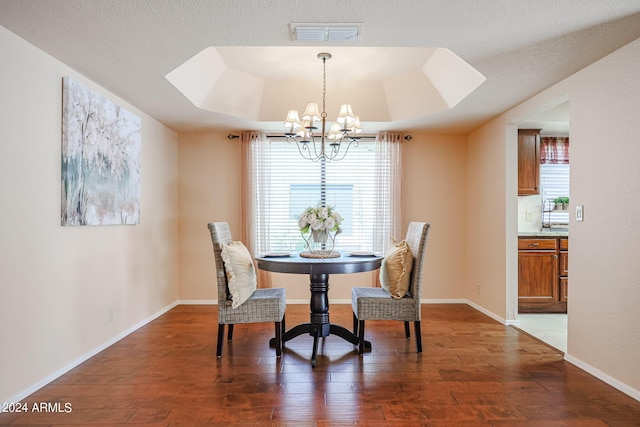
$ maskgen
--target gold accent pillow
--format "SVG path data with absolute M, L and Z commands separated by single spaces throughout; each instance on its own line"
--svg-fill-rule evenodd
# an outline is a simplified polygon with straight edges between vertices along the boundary
M 403 297 L 407 294 L 410 284 L 410 279 L 413 263 L 413 255 L 405 240 L 398 242 L 393 239 L 392 243 L 385 253 L 380 270 L 380 281 L 382 288 L 386 290 L 392 297 L 398 299 Z
M 242 242 L 234 241 L 227 244 L 222 244 L 221 256 L 223 261 L 227 278 L 228 288 L 232 298 L 232 308 L 236 308 L 249 299 L 256 289 L 257 285 L 257 278 L 253 259 L 248 250 Z

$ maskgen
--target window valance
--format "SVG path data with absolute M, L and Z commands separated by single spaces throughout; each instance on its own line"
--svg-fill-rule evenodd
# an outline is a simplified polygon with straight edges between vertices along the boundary
M 569 137 L 540 137 L 540 160 L 541 164 L 569 164 Z

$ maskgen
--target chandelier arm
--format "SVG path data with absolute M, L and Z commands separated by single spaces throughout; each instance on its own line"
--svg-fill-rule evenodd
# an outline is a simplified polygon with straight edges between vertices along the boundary
M 347 139 L 350 141 L 347 145 L 345 150 L 343 151 L 341 156 L 338 156 L 339 153 L 336 153 L 336 155 L 332 157 L 327 158 L 327 161 L 331 162 L 332 161 L 339 161 L 343 160 L 348 152 L 352 145 L 355 147 L 359 147 L 359 141 L 357 140 Z M 340 146 L 344 145 L 341 141 Z
M 322 157 L 314 153 L 313 154 L 309 147 L 309 143 L 303 143 L 299 141 L 296 137 L 286 137 L 288 143 L 294 142 L 302 158 L 314 162 L 318 162 L 322 160 Z M 314 147 L 314 152 L 316 151 L 315 146 Z
M 305 159 L 314 161 L 313 157 L 312 157 L 310 152 L 308 149 L 307 145 L 300 142 L 294 137 L 292 136 L 287 136 L 286 138 L 289 143 L 294 142 L 298 150 L 300 155 Z M 305 154 L 306 151 L 309 154 Z
M 312 130 L 310 133 L 311 141 L 312 146 L 313 144 L 313 152 L 314 156 L 313 161 L 317 161 L 321 159 L 322 157 L 322 146 L 319 154 L 316 140 L 316 136 L 314 134 Z
M 308 160 L 313 160 L 311 153 L 308 149 L 307 145 L 305 144 L 299 143 L 296 139 L 295 141 L 297 146 L 300 154 L 302 157 Z

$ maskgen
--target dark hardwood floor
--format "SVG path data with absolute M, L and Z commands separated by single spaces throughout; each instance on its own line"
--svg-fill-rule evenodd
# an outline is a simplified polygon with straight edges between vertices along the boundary
M 232 343 L 225 342 L 222 359 L 215 358 L 216 306 L 179 306 L 110 347 L 25 399 L 30 413 L 0 413 L 0 425 L 136 425 L 155 426 L 200 425 L 260 425 L 323 426 L 347 425 L 396 426 L 640 426 L 640 403 L 565 361 L 559 352 L 510 327 L 504 326 L 466 305 L 423 305 L 423 353 L 417 355 L 413 338 L 406 340 L 401 322 L 367 322 L 367 332 L 374 349 L 360 357 L 352 345 L 332 335 L 321 342 L 317 368 L 310 367 L 312 337 L 300 336 L 287 343 L 282 358 L 278 359 L 267 343 L 273 334 L 273 324 L 237 325 Z M 308 321 L 308 305 L 288 305 L 287 310 L 287 328 Z M 350 328 L 352 323 L 350 305 L 331 305 L 331 321 Z M 32 405 L 42 403 L 62 412 L 32 412 Z

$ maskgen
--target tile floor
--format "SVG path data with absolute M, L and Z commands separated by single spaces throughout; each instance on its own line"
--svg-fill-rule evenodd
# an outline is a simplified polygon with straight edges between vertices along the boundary
M 518 314 L 517 318 L 521 324 L 516 327 L 565 353 L 567 348 L 567 314 Z

